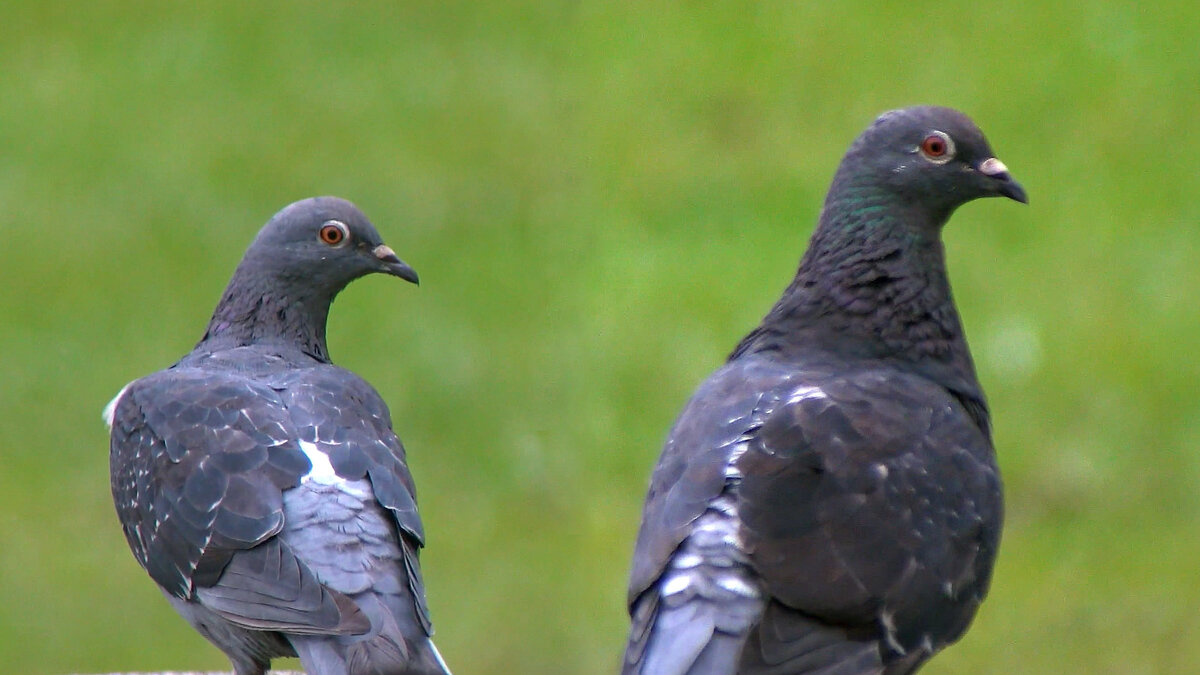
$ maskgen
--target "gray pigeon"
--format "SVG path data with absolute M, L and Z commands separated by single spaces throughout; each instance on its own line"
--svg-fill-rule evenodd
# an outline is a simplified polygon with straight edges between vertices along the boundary
M 939 233 L 956 208 L 976 198 L 1002 196 L 1025 203 L 1025 192 L 996 157 L 979 129 L 962 113 L 939 107 L 914 107 L 883 114 L 853 143 L 836 172 L 815 232 L 795 278 L 769 313 L 695 393 L 671 430 L 649 488 L 633 560 L 628 596 L 632 624 L 623 673 L 644 675 L 796 673 L 831 675 L 912 673 L 940 649 L 962 637 L 986 593 L 1001 533 L 1002 497 L 987 407 L 951 296 Z
M 389 248 L 366 217 L 351 203 L 330 196 L 296 202 L 276 214 L 260 231 L 237 268 L 197 346 L 173 366 L 128 384 L 109 405 L 111 489 L 124 533 L 135 556 L 184 619 L 228 656 L 238 675 L 262 675 L 275 657 L 298 655 L 306 671 L 315 675 L 351 675 L 449 672 L 430 639 L 432 629 L 417 555 L 425 539 L 403 447 L 394 432 L 386 403 L 364 379 L 331 363 L 326 346 L 326 320 L 333 298 L 353 280 L 378 271 L 415 283 L 418 275 Z

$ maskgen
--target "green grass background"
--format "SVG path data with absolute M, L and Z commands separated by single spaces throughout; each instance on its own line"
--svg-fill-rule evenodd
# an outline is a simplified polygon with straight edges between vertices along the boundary
M 0 11 L 0 612 L 0 673 L 227 668 L 227 661 L 174 614 L 128 552 L 111 507 L 101 408 L 125 381 L 166 366 L 192 347 L 244 247 L 273 211 L 300 197 L 333 193 L 356 201 L 423 281 L 419 289 L 379 277 L 355 284 L 334 305 L 329 336 L 334 360 L 371 380 L 389 403 L 416 477 L 429 541 L 423 559 L 440 649 L 457 673 L 613 673 L 625 640 L 624 584 L 645 486 L 667 428 L 692 390 L 769 307 L 792 275 L 841 152 L 879 111 L 917 102 L 956 106 L 973 115 L 1032 199 L 1028 207 L 997 199 L 964 206 L 945 231 L 952 281 L 992 409 L 1008 501 L 1007 525 L 992 591 L 967 638 L 930 663 L 926 673 L 1192 673 L 1200 662 L 1200 376 L 1200 12 L 1193 3 L 950 3 L 921 1 L 898 3 L 520 3 L 6 3 Z

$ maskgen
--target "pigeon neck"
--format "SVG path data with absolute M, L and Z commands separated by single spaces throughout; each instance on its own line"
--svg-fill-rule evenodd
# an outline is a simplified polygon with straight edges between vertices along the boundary
M 856 359 L 883 360 L 928 375 L 953 390 L 978 391 L 974 369 L 949 287 L 940 235 L 941 228 L 949 214 L 931 214 L 915 204 L 903 203 L 894 195 L 834 183 L 820 220 L 794 280 L 760 326 L 743 340 L 730 358 L 750 353 L 768 353 L 786 359 L 816 352 Z
M 274 278 L 258 271 L 253 264 L 240 265 L 216 308 L 200 343 L 212 349 L 259 345 L 270 345 L 285 349 L 294 348 L 321 362 L 329 362 L 326 340 L 326 325 L 328 313 L 334 294 L 324 294 L 313 284 L 295 283 L 304 280 Z

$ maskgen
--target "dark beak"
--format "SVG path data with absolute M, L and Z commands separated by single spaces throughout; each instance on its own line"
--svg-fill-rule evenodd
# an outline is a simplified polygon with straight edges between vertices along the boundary
M 394 251 L 385 244 L 380 244 L 373 249 L 372 253 L 377 259 L 383 263 L 382 271 L 410 282 L 419 285 L 419 278 L 417 272 L 407 264 L 398 258 Z
M 1029 200 L 1023 187 L 1011 177 L 1006 166 L 999 159 L 992 157 L 981 162 L 977 169 L 980 173 L 992 179 L 996 182 L 995 188 L 999 194 L 1019 202 L 1027 204 Z

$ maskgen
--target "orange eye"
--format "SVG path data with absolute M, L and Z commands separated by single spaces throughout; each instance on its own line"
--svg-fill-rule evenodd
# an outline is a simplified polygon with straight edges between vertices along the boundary
M 939 163 L 949 160 L 954 155 L 954 146 L 952 140 L 945 134 L 939 131 L 934 131 L 927 136 L 922 142 L 920 146 L 921 153 L 927 158 Z
M 343 223 L 336 221 L 329 221 L 320 228 L 319 233 L 319 237 L 322 242 L 331 246 L 336 246 L 342 244 L 349 236 L 348 229 Z
M 947 147 L 945 141 L 941 138 L 937 136 L 929 136 L 922 142 L 922 149 L 925 154 L 934 157 L 940 157 L 947 153 Z

